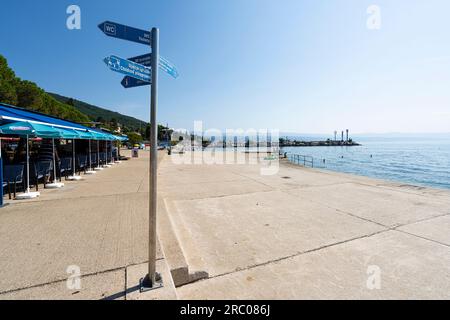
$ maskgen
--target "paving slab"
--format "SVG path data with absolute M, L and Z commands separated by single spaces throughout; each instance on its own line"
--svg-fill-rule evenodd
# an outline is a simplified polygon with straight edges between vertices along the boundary
M 450 299 L 450 249 L 445 246 L 396 231 L 387 231 L 382 233 L 348 242 L 272 263 L 183 286 L 177 290 L 180 299 L 324 299 Z
M 438 217 L 423 221 L 411 224 L 398 228 L 398 230 L 402 231 L 432 240 L 450 246 L 450 214 L 444 216 Z
M 400 190 L 391 190 L 374 186 L 370 186 L 357 183 L 347 183 L 338 185 L 310 188 L 293 189 L 286 191 L 300 199 L 313 201 L 350 214 L 379 223 L 388 227 L 395 227 L 450 213 L 450 203 L 447 203 L 438 198 L 430 196 L 414 194 Z
M 85 181 L 75 182 L 65 182 L 65 187 L 59 190 L 54 189 L 52 190 L 41 190 L 41 197 L 33 200 L 34 202 L 67 199 L 75 199 L 85 197 L 91 197 L 95 196 L 98 197 L 121 194 L 130 194 L 128 193 L 138 192 L 141 183 L 140 181 L 128 182 L 130 181 L 110 180 L 106 181 L 100 180 L 96 181 L 87 177 Z
M 160 187 L 159 190 L 161 196 L 167 199 L 188 200 L 215 197 L 219 197 L 251 193 L 271 191 L 275 189 L 267 185 L 247 179 L 248 180 L 230 181 L 220 181 L 220 180 L 212 182 L 196 183 L 191 184 L 187 187 L 172 185 L 165 185 Z
M 195 184 L 218 182 L 237 182 L 246 180 L 245 178 L 228 170 L 226 170 L 220 166 L 209 166 L 205 167 L 192 165 L 193 166 L 182 166 L 174 165 L 165 169 L 160 167 L 159 176 L 164 177 L 161 181 L 161 187 L 170 186 L 188 186 Z
M 253 180 L 273 187 L 282 190 L 287 190 L 297 188 L 305 188 L 315 186 L 323 186 L 339 184 L 350 182 L 353 180 L 349 177 L 341 177 L 325 172 L 315 171 L 308 168 L 287 166 L 281 165 L 277 174 L 264 176 L 260 174 L 260 166 L 254 165 L 252 166 L 248 166 L 248 168 L 236 167 L 233 171 Z
M 265 263 L 306 251 L 379 232 L 386 229 L 378 225 L 344 214 L 339 213 L 332 209 L 301 199 L 280 191 L 266 192 L 196 200 L 174 201 L 169 212 L 176 210 L 178 225 L 177 232 L 183 240 L 181 244 L 188 260 L 194 260 L 191 255 L 200 254 L 206 266 L 192 266 L 196 269 L 207 271 L 212 276 L 247 268 L 251 266 Z M 196 248 L 196 252 L 191 252 L 190 248 Z M 189 236 L 182 237 L 188 231 Z
M 123 300 L 125 297 L 125 269 L 123 269 L 82 277 L 80 279 L 80 287 L 73 287 L 76 283 L 74 279 L 70 279 L 17 291 L 4 294 L 0 294 L 0 300 L 84 300 L 99 300 L 103 299 L 112 300 Z

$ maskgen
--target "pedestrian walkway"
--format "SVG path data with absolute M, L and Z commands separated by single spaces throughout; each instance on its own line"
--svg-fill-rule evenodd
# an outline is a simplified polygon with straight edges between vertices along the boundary
M 0 299 L 21 298 L 100 299 L 108 297 L 124 298 L 125 272 L 126 267 L 142 264 L 148 260 L 148 186 L 148 152 L 141 151 L 140 158 L 122 162 L 91 176 L 83 176 L 84 180 L 79 182 L 65 181 L 65 188 L 58 190 L 41 190 L 40 199 L 25 201 L 9 201 L 9 205 L 0 210 Z M 69 266 L 78 266 L 83 277 L 81 290 L 67 290 L 66 282 L 70 274 L 66 272 Z M 158 258 L 162 260 L 162 253 L 158 249 Z M 130 155 L 128 151 L 121 151 L 126 155 Z

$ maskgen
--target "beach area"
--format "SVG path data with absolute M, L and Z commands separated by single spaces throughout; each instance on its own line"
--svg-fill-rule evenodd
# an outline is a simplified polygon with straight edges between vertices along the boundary
M 281 159 L 276 175 L 261 175 L 261 166 L 268 166 L 263 156 L 260 164 L 178 164 L 165 152 L 159 152 L 158 191 L 158 233 L 157 268 L 162 274 L 165 285 L 163 289 L 141 294 L 138 288 L 139 277 L 145 273 L 148 256 L 148 175 L 149 153 L 141 150 L 139 158 L 130 159 L 78 182 L 68 182 L 64 190 L 43 190 L 40 198 L 26 202 L 8 201 L 0 213 L 0 242 L 9 244 L 0 251 L 0 268 L 4 276 L 0 279 L 0 299 L 324 299 L 450 299 L 450 191 L 298 166 Z M 78 266 L 81 273 L 81 289 L 67 289 L 69 266 Z M 193 157 L 203 157 L 198 151 Z M 251 153 L 246 157 L 258 157 Z M 129 150 L 122 153 L 129 156 Z

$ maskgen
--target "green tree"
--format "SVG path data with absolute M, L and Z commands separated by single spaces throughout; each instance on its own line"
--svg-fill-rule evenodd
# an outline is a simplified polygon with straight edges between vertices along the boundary
M 14 86 L 2 79 L 0 79 L 0 102 L 7 104 L 13 105 L 17 105 L 18 100 L 16 92 Z
M 141 143 L 143 140 L 142 135 L 136 132 L 131 132 L 127 134 L 129 141 L 132 145 L 136 144 L 137 143 Z
M 16 92 L 15 87 L 17 80 L 15 73 L 8 67 L 7 61 L 4 57 L 0 55 L 0 102 L 13 105 L 17 105 L 17 96 Z
M 29 109 L 46 113 L 49 111 L 44 105 L 44 101 L 43 97 L 45 94 L 36 84 L 29 81 L 19 81 L 16 87 L 16 91 L 18 100 L 18 105 L 23 108 Z
M 69 98 L 66 103 L 66 104 L 74 107 L 75 106 L 74 99 L 73 98 Z
M 117 119 L 116 118 L 112 118 L 110 122 L 110 125 L 113 130 L 116 130 L 118 127 Z

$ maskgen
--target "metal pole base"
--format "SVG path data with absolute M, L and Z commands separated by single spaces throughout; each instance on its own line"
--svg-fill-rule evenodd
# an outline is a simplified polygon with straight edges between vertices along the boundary
M 82 180 L 82 177 L 80 176 L 75 175 L 73 176 L 69 176 L 67 179 L 70 181 L 78 181 Z
M 60 183 L 54 182 L 56 183 L 51 183 L 46 185 L 45 188 L 48 189 L 57 189 L 62 188 L 64 187 L 64 183 Z
M 25 200 L 34 199 L 40 196 L 40 192 L 25 192 L 27 193 L 20 194 L 16 196 L 16 199 L 19 200 Z
M 141 278 L 140 281 L 140 292 L 142 293 L 158 289 L 164 287 L 163 281 L 161 275 L 158 273 L 156 273 L 156 280 L 153 284 L 148 274 L 145 278 Z

